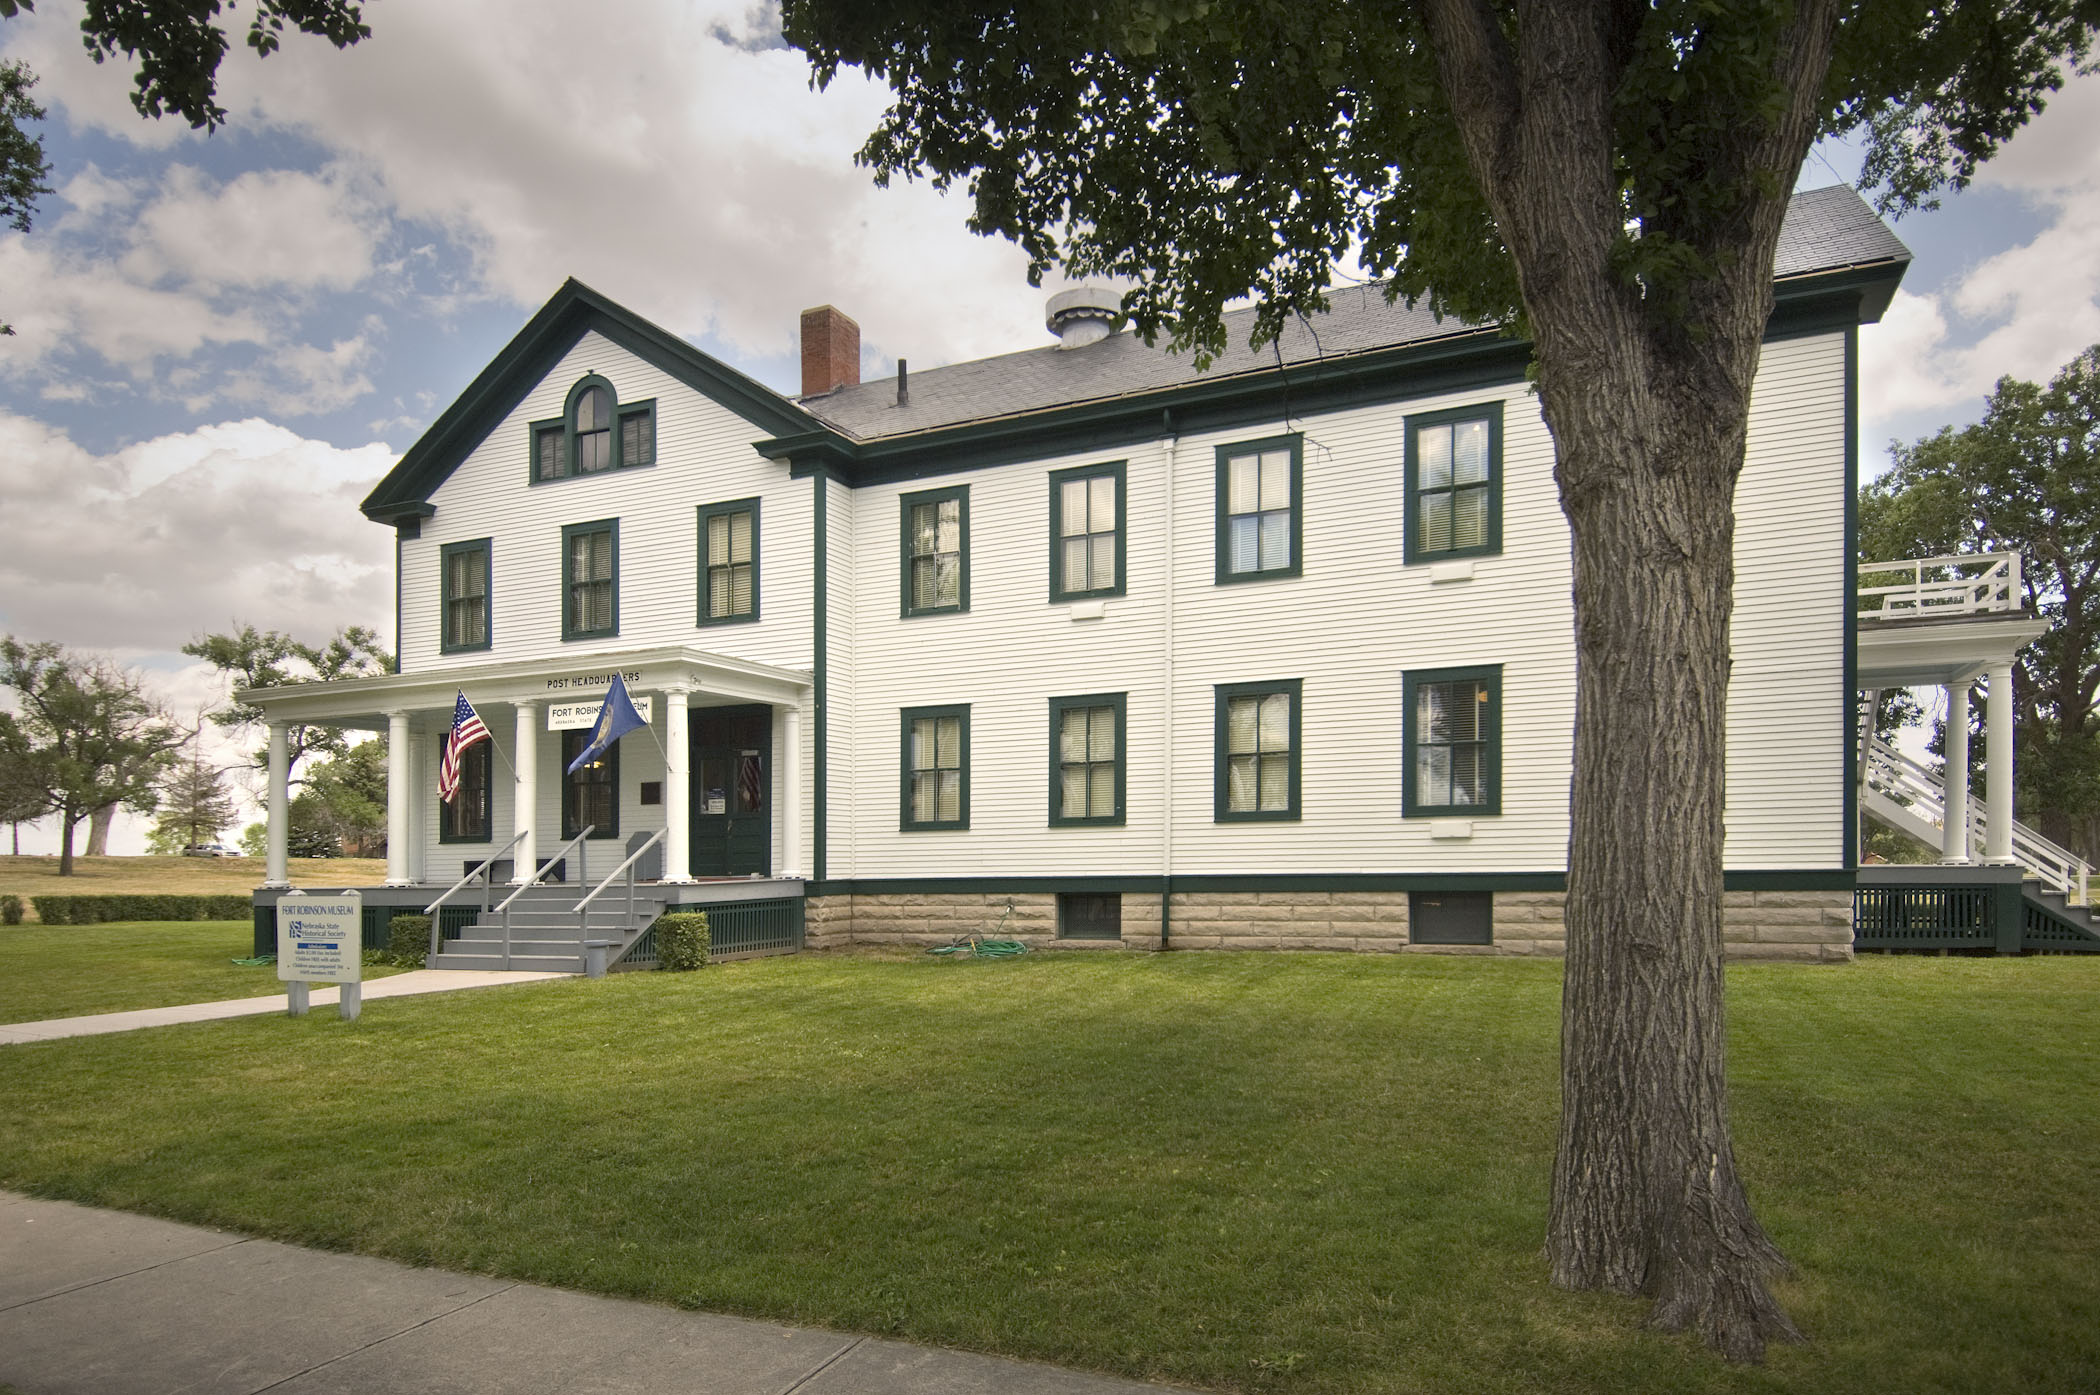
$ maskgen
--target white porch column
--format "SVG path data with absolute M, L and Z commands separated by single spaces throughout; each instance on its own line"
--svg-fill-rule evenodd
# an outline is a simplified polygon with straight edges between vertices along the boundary
M 1945 762 L 1942 862 L 1952 864 L 1969 863 L 1969 754 L 1970 680 L 1963 679 L 1946 685 L 1948 713 L 1946 721 L 1944 748 Z
M 1984 862 L 2004 864 L 2013 862 L 2012 825 L 2014 821 L 2014 725 L 2011 664 L 1995 665 L 1989 669 L 1986 716 L 1986 783 L 1987 823 Z
M 692 880 L 690 873 L 690 783 L 689 692 L 684 686 L 665 688 L 664 752 L 666 759 L 663 799 L 665 823 L 663 878 L 666 882 L 686 883 Z
M 783 747 L 777 797 L 782 809 L 783 833 L 782 857 L 774 875 L 786 877 L 805 877 L 802 843 L 803 802 L 802 798 L 801 711 L 797 705 L 783 708 Z
M 513 851 L 514 865 L 513 884 L 524 884 L 537 872 L 537 737 L 540 707 L 536 702 L 520 701 L 515 706 L 514 745 L 515 776 L 512 816 L 512 834 L 525 834 Z
M 289 812 L 287 731 L 284 723 L 270 723 L 268 729 L 266 877 L 265 886 L 271 888 L 289 888 L 287 856 Z
M 411 787 L 409 714 L 402 710 L 388 711 L 387 867 L 385 884 L 391 886 L 413 885 L 410 861 L 412 791 Z

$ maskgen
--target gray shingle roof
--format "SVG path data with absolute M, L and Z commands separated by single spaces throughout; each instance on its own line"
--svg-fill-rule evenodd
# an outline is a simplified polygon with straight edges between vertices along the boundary
M 1332 290 L 1327 313 L 1292 323 L 1277 343 L 1253 351 L 1246 346 L 1255 312 L 1246 309 L 1226 315 L 1227 349 L 1200 372 L 1186 353 L 1167 353 L 1123 332 L 1084 348 L 1064 351 L 1055 345 L 910 373 L 908 406 L 896 406 L 894 381 L 886 378 L 800 400 L 804 409 L 852 438 L 872 440 L 1239 375 L 1370 350 L 1483 332 L 1480 328 L 1386 302 L 1380 286 Z M 1793 199 L 1780 237 L 1774 273 L 1781 278 L 1909 258 L 1908 251 L 1852 189 L 1841 185 L 1798 193 Z

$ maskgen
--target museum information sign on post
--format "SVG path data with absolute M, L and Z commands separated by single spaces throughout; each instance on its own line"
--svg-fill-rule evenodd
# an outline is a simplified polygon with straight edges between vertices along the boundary
M 312 895 L 292 891 L 278 900 L 276 908 L 278 945 L 277 962 L 278 978 L 288 984 L 288 1012 L 295 1017 L 306 1013 L 309 987 L 312 982 L 340 984 L 339 1012 L 344 1020 L 356 1020 L 361 1006 L 362 937 L 362 896 L 355 891 Z

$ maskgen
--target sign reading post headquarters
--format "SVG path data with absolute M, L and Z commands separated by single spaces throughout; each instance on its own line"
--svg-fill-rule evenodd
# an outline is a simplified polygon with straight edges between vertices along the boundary
M 277 972 L 281 982 L 356 984 L 361 981 L 362 955 L 362 906 L 360 893 L 350 892 L 330 895 L 283 897 L 277 907 L 278 943 Z

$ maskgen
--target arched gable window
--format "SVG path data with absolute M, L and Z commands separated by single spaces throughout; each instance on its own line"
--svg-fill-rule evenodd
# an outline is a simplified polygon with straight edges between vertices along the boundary
M 562 418 L 531 423 L 532 483 L 539 483 L 654 464 L 654 400 L 621 404 L 612 383 L 593 373 L 579 380 L 569 391 Z

